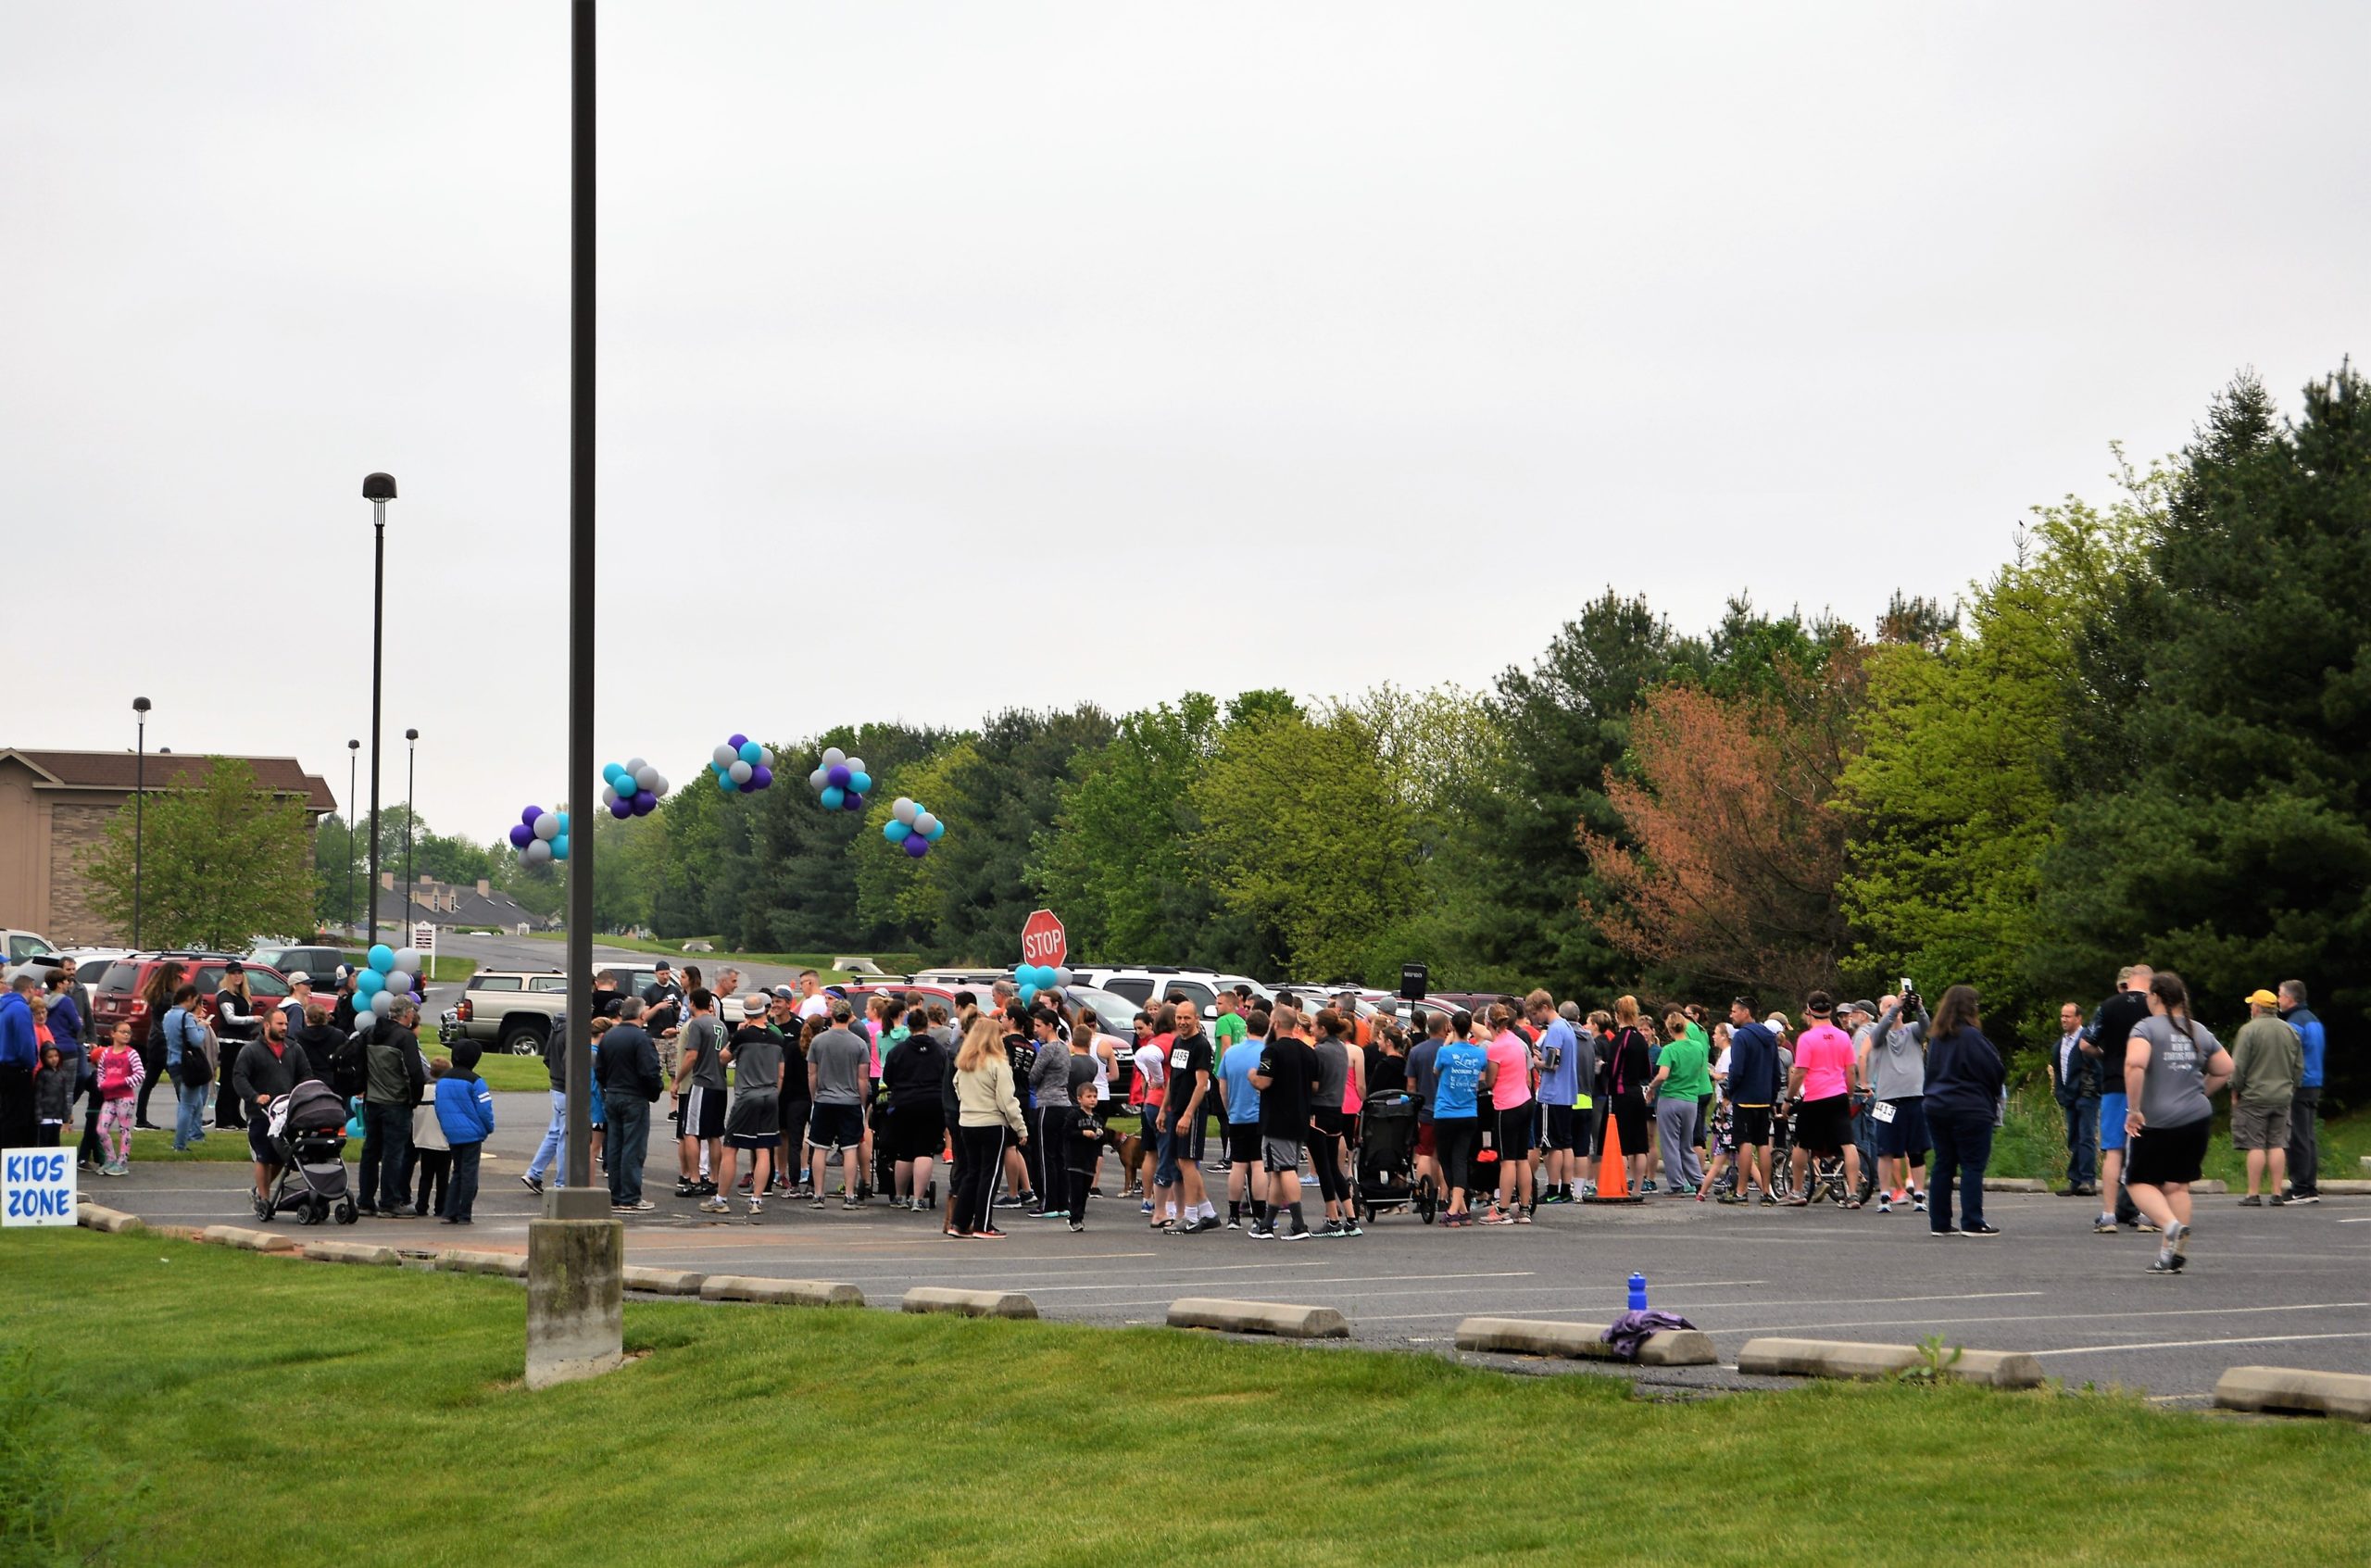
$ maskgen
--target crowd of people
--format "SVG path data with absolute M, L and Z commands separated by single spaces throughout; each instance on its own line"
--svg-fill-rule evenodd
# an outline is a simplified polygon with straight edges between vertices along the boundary
M 1952 985 L 1930 1011 L 1913 988 L 1865 1002 L 1811 993 L 1795 1019 L 1738 997 L 1717 1021 L 1687 1003 L 1653 1016 L 1629 996 L 1594 1012 L 1547 994 L 1429 1016 L 1421 1033 L 1354 996 L 1218 994 L 1210 1017 L 1180 992 L 1137 1013 L 1127 1040 L 1057 991 L 1023 1000 L 1010 980 L 944 1002 L 884 989 L 857 1004 L 817 980 L 742 995 L 730 969 L 711 987 L 664 964 L 640 997 L 601 974 L 592 1006 L 594 1148 L 619 1214 L 655 1210 L 643 1187 L 655 1108 L 669 1104 L 681 1198 L 711 1214 L 783 1199 L 824 1208 L 835 1169 L 841 1205 L 935 1212 L 950 1237 L 996 1239 L 1014 1213 L 1085 1228 L 1090 1199 L 1111 1183 L 1152 1228 L 1175 1236 L 1239 1228 L 1255 1239 L 1348 1238 L 1363 1234 L 1362 1126 L 1379 1104 L 1413 1112 L 1405 1180 L 1446 1227 L 1533 1224 L 1539 1208 L 1615 1196 L 1925 1213 L 1936 1236 L 1991 1237 L 1983 1181 L 2008 1097 L 2005 1056 L 1985 1032 L 1975 990 Z M 224 1127 L 248 1133 L 259 1206 L 278 1171 L 266 1119 L 275 1098 L 318 1076 L 356 1106 L 362 1134 L 358 1202 L 363 1214 L 427 1214 L 467 1224 L 493 1109 L 469 1041 L 433 1061 L 420 1047 L 413 1004 L 358 1025 L 350 986 L 324 1000 L 300 972 L 281 1006 L 257 1009 L 234 961 L 209 999 L 165 963 L 147 980 L 147 1041 L 119 1022 L 108 1040 L 85 1046 L 88 1002 L 69 969 L 17 981 L 0 1005 L 0 1070 L 29 1062 L 0 1130 L 9 1143 L 57 1145 L 83 1099 L 82 1165 L 119 1175 L 156 1076 L 175 1085 L 177 1149 Z M 2214 1096 L 2231 1086 L 2231 1140 L 2246 1155 L 2248 1207 L 2316 1201 L 2324 1033 L 2300 980 L 2254 993 L 2231 1050 L 2194 1019 L 2181 978 L 2134 964 L 2091 1014 L 2066 1003 L 2048 1073 L 2066 1122 L 2067 1192 L 2101 1197 L 2097 1232 L 2156 1235 L 2155 1273 L 2184 1268 Z M 566 1051 L 557 1034 L 546 1050 L 553 1116 L 522 1182 L 565 1181 Z M 1223 1176 L 1225 1216 L 1207 1177 Z

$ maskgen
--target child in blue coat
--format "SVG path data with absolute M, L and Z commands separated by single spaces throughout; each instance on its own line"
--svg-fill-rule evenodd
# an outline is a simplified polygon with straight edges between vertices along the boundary
M 482 1145 L 494 1129 L 494 1108 L 490 1088 L 473 1071 L 482 1052 L 476 1043 L 464 1039 L 454 1044 L 451 1072 L 436 1083 L 433 1101 L 438 1123 L 450 1146 L 452 1162 L 445 1199 L 439 1217 L 442 1223 L 470 1224 L 477 1188 Z

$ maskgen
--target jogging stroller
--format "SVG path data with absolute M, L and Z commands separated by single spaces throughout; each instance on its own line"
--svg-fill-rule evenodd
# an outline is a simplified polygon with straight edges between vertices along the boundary
M 268 1135 L 280 1160 L 280 1174 L 270 1203 L 258 1201 L 258 1218 L 267 1220 L 281 1212 L 294 1212 L 301 1224 L 319 1225 L 333 1212 L 338 1224 L 356 1223 L 358 1210 L 350 1191 L 343 1152 L 347 1138 L 345 1104 L 331 1086 L 315 1079 L 299 1083 L 291 1093 L 271 1102 Z
M 1437 1198 L 1430 1182 L 1419 1184 L 1412 1173 L 1417 1124 L 1417 1107 L 1411 1094 L 1394 1091 L 1370 1096 L 1361 1106 L 1361 1137 L 1357 1157 L 1354 1213 L 1362 1223 L 1382 1211 L 1414 1209 L 1426 1224 L 1432 1223 Z

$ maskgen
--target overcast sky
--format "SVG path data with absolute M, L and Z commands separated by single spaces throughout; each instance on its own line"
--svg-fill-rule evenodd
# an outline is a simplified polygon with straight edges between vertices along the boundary
M 734 5 L 608 6 L 603 57 L 600 759 L 643 754 L 680 782 L 733 730 L 783 741 L 861 718 L 965 724 L 1001 706 L 1143 705 L 1184 691 L 1487 683 L 1610 583 L 1700 627 L 1732 591 L 1870 622 L 1895 586 L 1949 597 L 2003 557 L 2025 508 L 2073 491 L 2104 496 L 2111 439 L 2142 457 L 2177 447 L 2216 388 L 2251 365 L 2291 410 L 2299 384 L 2371 349 L 2371 144 L 2361 118 L 2371 5 L 2272 6 Z M 422 730 L 419 804 L 433 826 L 483 839 L 563 786 L 568 34 L 562 4 L 0 3 L 0 507 L 16 570 L 5 744 L 129 746 L 134 694 L 153 698 L 152 746 L 295 755 L 345 793 L 345 744 L 369 722 L 370 537 L 362 473 L 391 470 L 385 800 L 401 800 L 403 729 Z

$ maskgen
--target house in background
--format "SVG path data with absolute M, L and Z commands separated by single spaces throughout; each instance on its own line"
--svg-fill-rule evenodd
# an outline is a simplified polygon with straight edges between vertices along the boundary
M 557 928 L 557 922 L 532 914 L 508 895 L 496 890 L 483 878 L 472 885 L 444 884 L 422 874 L 408 896 L 398 888 L 395 872 L 382 871 L 376 901 L 377 914 L 383 932 L 392 925 L 405 930 L 422 921 L 442 930 L 483 927 L 509 933 Z
M 130 932 L 114 927 L 98 911 L 82 860 L 103 842 L 108 824 L 135 793 L 142 764 L 132 752 L 50 750 L 0 746 L 0 926 L 37 931 L 59 947 L 128 943 Z M 265 790 L 304 805 L 310 829 L 337 808 L 329 784 L 291 758 L 244 758 Z M 144 787 L 152 795 L 204 783 L 211 770 L 207 758 L 160 752 L 146 756 Z

